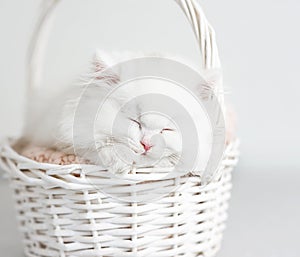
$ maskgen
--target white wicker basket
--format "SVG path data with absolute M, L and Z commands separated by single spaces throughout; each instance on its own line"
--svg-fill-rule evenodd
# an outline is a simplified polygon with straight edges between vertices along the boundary
M 0 165 L 10 175 L 16 206 L 18 219 L 23 238 L 26 255 L 32 257 L 60 256 L 65 257 L 86 256 L 90 257 L 155 256 L 214 256 L 219 249 L 227 215 L 228 201 L 230 197 L 231 181 L 231 171 L 237 162 L 238 154 L 238 142 L 232 142 L 227 147 L 218 174 L 210 184 L 202 188 L 200 177 L 172 177 L 162 180 L 148 181 L 147 185 L 163 190 L 177 185 L 177 190 L 156 201 L 146 203 L 128 202 L 120 201 L 100 192 L 96 188 L 106 188 L 106 193 L 111 189 L 123 196 L 137 194 L 141 191 L 145 195 L 145 184 L 138 183 L 131 185 L 121 180 L 112 181 L 105 171 L 101 171 L 94 166 L 88 165 L 84 170 L 82 165 L 70 165 L 62 166 L 51 164 L 39 163 L 19 155 L 14 151 L 9 143 L 0 146 Z M 177 0 L 193 26 L 196 35 L 203 55 L 203 63 L 205 68 L 214 68 L 220 66 L 214 33 L 196 0 Z M 41 30 L 45 29 L 45 23 L 58 0 L 50 1 L 42 15 L 34 41 L 35 45 L 31 60 L 31 70 L 36 72 L 40 40 Z M 30 85 L 34 87 L 38 82 L 38 77 L 31 77 Z

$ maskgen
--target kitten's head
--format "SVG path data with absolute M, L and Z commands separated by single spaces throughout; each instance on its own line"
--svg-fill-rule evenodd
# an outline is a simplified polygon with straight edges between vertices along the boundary
M 161 167 L 168 167 L 176 165 L 180 158 L 180 153 L 182 145 L 180 132 L 172 118 L 157 112 L 149 111 L 149 106 L 151 110 L 151 104 L 136 100 L 138 94 L 143 95 L 143 87 L 152 87 L 154 82 L 146 79 L 133 82 L 136 87 L 120 87 L 118 93 L 107 97 L 104 104 L 101 109 L 101 113 L 96 120 L 95 125 L 95 138 L 97 142 L 100 158 L 103 158 L 103 152 L 110 148 L 114 149 L 113 154 L 125 164 L 133 164 L 138 167 L 146 167 L 150 166 Z M 99 88 L 103 86 L 103 81 L 106 81 L 113 89 L 120 81 L 120 74 L 118 74 L 109 67 L 115 64 L 110 60 L 107 61 L 98 54 L 94 61 L 95 69 L 94 81 L 99 84 Z M 130 58 L 134 58 L 137 56 L 122 56 L 119 60 L 123 61 Z
M 164 167 L 173 167 L 180 163 L 186 166 L 185 162 L 195 162 L 187 159 L 188 154 L 183 151 L 183 136 L 177 124 L 184 124 L 185 148 L 196 144 L 200 147 L 194 151 L 202 154 L 196 164 L 196 169 L 203 170 L 209 158 L 211 143 L 211 126 L 205 111 L 200 107 L 196 98 L 208 99 L 212 96 L 214 83 L 208 83 L 210 79 L 206 78 L 199 82 L 189 84 L 190 88 L 180 87 L 169 81 L 150 79 L 152 78 L 138 79 L 130 82 L 131 86 L 124 86 L 123 81 L 126 81 L 126 67 L 117 65 L 118 63 L 131 60 L 139 57 L 126 54 L 114 57 L 105 54 L 97 55 L 93 63 L 93 71 L 90 86 L 91 97 L 87 99 L 91 106 L 101 106 L 94 124 L 94 139 L 98 155 L 97 160 L 91 158 L 92 162 L 100 162 L 117 173 L 124 167 L 134 166 L 139 167 L 146 167 L 153 166 L 157 168 Z M 164 99 L 176 99 L 174 109 L 171 102 L 160 101 L 159 109 L 152 110 L 152 106 L 157 106 L 158 99 L 154 95 L 166 96 Z M 103 93 L 98 95 L 106 97 L 97 98 L 94 89 Z M 134 63 L 131 62 L 130 69 L 135 69 Z M 204 83 L 201 87 L 198 83 Z M 195 141 L 201 141 L 201 145 Z M 164 112 L 165 107 L 168 111 Z

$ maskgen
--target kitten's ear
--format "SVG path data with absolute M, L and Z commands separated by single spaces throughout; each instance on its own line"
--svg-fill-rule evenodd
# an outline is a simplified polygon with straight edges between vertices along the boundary
M 201 98 L 205 100 L 210 98 L 214 95 L 212 94 L 223 94 L 223 92 L 220 92 L 220 89 L 222 81 L 222 70 L 220 69 L 211 69 L 207 70 L 204 70 L 202 74 L 204 80 L 202 83 L 200 88 L 201 88 L 199 93 Z
M 210 84 L 213 86 L 217 86 L 220 82 L 221 84 L 222 76 L 222 70 L 219 68 L 215 68 L 217 69 L 210 69 L 204 70 L 203 74 L 203 78 Z
M 113 64 L 111 57 L 106 53 L 102 51 L 98 50 L 97 50 L 94 56 L 92 66 L 92 70 L 95 80 L 100 80 L 105 82 L 111 85 L 120 83 L 120 78 L 116 72 L 115 73 L 112 66 Z

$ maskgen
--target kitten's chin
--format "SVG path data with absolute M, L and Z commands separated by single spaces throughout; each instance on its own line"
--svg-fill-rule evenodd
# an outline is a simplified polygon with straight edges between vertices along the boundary
M 177 164 L 173 162 L 166 156 L 158 156 L 153 153 L 145 153 L 147 154 L 140 155 L 137 161 L 136 162 L 136 166 L 143 167 L 153 167 L 158 168 L 173 167 Z

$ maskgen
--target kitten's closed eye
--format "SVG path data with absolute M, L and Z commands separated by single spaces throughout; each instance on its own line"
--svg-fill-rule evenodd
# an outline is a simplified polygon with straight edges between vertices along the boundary
M 142 126 L 140 122 L 134 119 L 130 118 L 128 119 L 130 120 L 138 125 L 139 129 L 142 129 Z
M 160 133 L 167 132 L 165 131 L 169 131 L 173 132 L 175 130 L 170 128 L 169 128 L 166 128 L 162 129 Z

